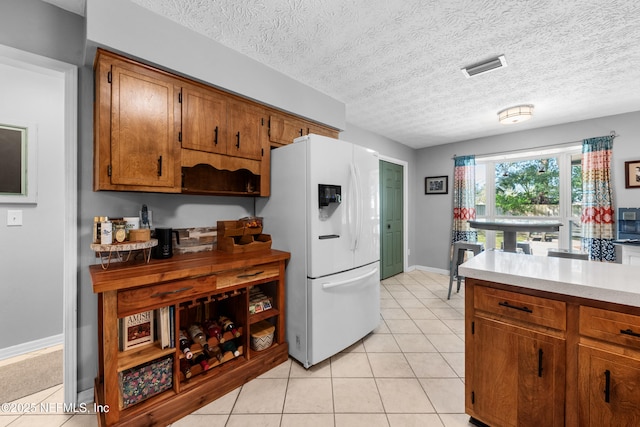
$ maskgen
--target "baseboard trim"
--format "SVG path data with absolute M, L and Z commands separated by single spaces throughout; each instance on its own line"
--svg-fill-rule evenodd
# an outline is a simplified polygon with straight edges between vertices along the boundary
M 0 350 L 0 360 L 4 360 L 13 357 L 50 347 L 63 344 L 64 342 L 64 334 L 60 334 L 20 344 Z
M 435 273 L 446 275 L 448 276 L 449 274 L 449 270 L 442 269 L 424 266 L 416 265 L 410 267 L 412 271 L 413 270 L 417 270 Z
M 94 390 L 95 389 L 92 388 L 82 391 L 77 394 L 77 402 L 80 403 L 90 403 L 94 402 Z

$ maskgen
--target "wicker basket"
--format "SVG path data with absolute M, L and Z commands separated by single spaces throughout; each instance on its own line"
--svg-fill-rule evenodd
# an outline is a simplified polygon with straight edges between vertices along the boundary
M 264 350 L 268 348 L 272 345 L 273 341 L 275 328 L 272 324 L 265 320 L 264 320 L 251 325 L 251 348 L 256 351 L 260 351 Z

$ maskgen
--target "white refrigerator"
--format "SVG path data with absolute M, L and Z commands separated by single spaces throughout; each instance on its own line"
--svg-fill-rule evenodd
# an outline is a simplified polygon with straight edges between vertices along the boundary
M 271 197 L 256 200 L 256 214 L 264 218 L 264 232 L 272 235 L 273 248 L 290 251 L 291 258 L 286 268 L 286 326 L 289 354 L 307 368 L 328 358 L 358 341 L 378 326 L 380 319 L 380 284 L 379 261 L 380 256 L 379 201 L 379 158 L 376 152 L 348 142 L 312 134 L 296 139 L 293 144 L 271 150 Z

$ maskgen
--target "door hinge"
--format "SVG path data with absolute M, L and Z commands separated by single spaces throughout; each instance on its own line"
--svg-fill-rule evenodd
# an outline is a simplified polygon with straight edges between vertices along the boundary
M 471 393 L 471 403 L 474 404 L 475 402 L 475 393 L 473 390 Z
M 265 123 L 264 118 L 261 118 L 261 126 L 264 126 Z
M 107 173 L 110 178 L 112 174 L 112 166 L 110 165 L 108 165 L 107 169 Z
M 261 155 L 263 158 L 264 154 L 264 148 L 262 148 L 261 151 Z
M 178 141 L 181 142 L 182 142 L 182 133 L 180 130 L 178 133 Z
M 471 323 L 471 334 L 474 335 L 475 333 L 475 323 L 473 320 Z
M 182 103 L 182 93 L 180 90 L 178 97 L 178 102 L 181 103 Z
M 108 71 L 107 76 L 108 83 L 112 83 L 112 72 L 110 71 Z

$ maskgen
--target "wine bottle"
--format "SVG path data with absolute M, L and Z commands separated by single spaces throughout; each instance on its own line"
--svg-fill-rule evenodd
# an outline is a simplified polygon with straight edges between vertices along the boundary
M 210 320 L 205 323 L 205 327 L 209 336 L 210 337 L 215 338 L 217 339 L 219 343 L 223 343 L 225 340 L 223 336 L 221 327 L 218 324 L 218 323 L 213 320 Z
M 236 357 L 240 355 L 240 354 L 235 344 L 231 339 L 230 341 L 226 341 L 223 345 L 222 343 L 222 348 L 225 352 L 228 351 L 232 352 L 235 358 Z
M 189 362 L 185 359 L 180 359 L 180 368 L 183 373 L 184 374 L 186 379 L 189 379 L 192 375 L 190 367 L 191 366 Z
M 222 326 L 223 331 L 228 331 L 232 333 L 235 337 L 240 337 L 240 333 L 233 322 L 227 317 L 225 316 L 220 316 L 219 318 L 219 322 Z
M 205 371 L 209 369 L 210 368 L 207 357 L 203 354 L 200 354 L 194 358 L 194 364 L 197 363 L 202 367 L 203 371 Z
M 219 346 L 218 345 L 214 345 L 216 346 L 210 347 L 211 354 L 220 362 L 222 362 L 223 356 L 223 354 Z
M 200 326 L 196 324 L 192 324 L 189 328 L 189 333 L 193 342 L 201 345 L 204 353 L 207 358 L 209 357 L 209 347 L 207 339 Z
M 189 346 L 189 340 L 185 332 L 186 331 L 180 330 L 179 335 L 179 345 L 186 358 L 187 359 L 191 359 L 193 356 Z

